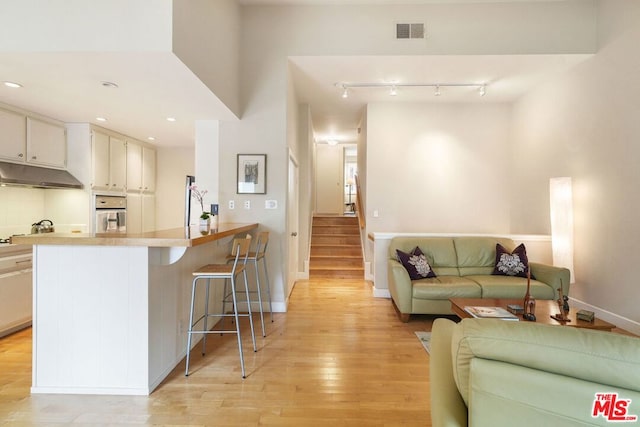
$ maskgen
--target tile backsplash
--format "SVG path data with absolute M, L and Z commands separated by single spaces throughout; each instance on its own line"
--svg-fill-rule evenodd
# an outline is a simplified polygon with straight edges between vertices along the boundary
M 0 239 L 15 234 L 29 234 L 32 224 L 43 219 L 50 219 L 54 224 L 56 232 L 69 232 L 75 229 L 86 233 L 89 229 L 90 205 L 89 198 L 83 190 L 36 189 L 32 188 L 6 186 L 0 188 Z

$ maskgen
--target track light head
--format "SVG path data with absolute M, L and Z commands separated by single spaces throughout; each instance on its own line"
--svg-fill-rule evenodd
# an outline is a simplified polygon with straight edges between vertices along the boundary
M 479 91 L 479 95 L 482 97 L 485 96 L 486 92 L 486 85 L 484 84 L 482 85 L 481 85 L 478 91 Z
M 435 96 L 439 96 L 441 95 L 440 86 L 441 85 L 436 85 L 434 94 Z
M 342 95 L 341 95 L 344 99 L 348 98 L 349 94 L 348 93 L 348 88 L 346 86 L 342 86 L 343 92 L 342 90 Z
M 392 96 L 396 96 L 397 94 L 397 89 L 396 85 L 392 85 L 390 89 L 390 93 L 388 93 Z

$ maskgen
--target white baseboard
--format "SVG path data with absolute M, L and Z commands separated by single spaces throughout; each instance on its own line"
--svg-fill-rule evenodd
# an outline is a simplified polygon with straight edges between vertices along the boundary
M 385 298 L 390 299 L 391 297 L 390 293 L 388 289 L 379 289 L 374 287 L 373 290 L 373 296 L 377 298 Z
M 636 335 L 640 335 L 640 323 L 626 318 L 593 305 L 584 302 L 570 297 L 569 299 L 573 308 L 589 310 L 594 312 L 596 316 L 603 320 L 613 324 L 620 328 L 632 333 Z

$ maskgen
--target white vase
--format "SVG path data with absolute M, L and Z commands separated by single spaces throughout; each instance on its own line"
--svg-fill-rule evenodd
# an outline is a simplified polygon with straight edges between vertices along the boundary
M 200 218 L 199 221 L 199 231 L 203 234 L 208 234 L 211 228 L 211 220 L 210 218 L 204 219 Z
M 217 231 L 218 229 L 219 220 L 219 216 L 217 215 L 212 215 L 211 220 L 211 228 L 212 230 Z

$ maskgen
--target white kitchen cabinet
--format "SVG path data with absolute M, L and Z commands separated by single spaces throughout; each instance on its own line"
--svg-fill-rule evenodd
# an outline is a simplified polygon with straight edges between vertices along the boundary
M 66 133 L 65 127 L 33 118 L 27 116 L 26 162 L 49 167 L 64 168 L 66 167 L 67 152 Z
M 143 189 L 142 178 L 142 146 L 128 141 L 126 146 L 127 160 L 127 191 L 140 191 Z
M 127 193 L 127 216 L 126 225 L 127 233 L 133 234 L 142 232 L 143 229 L 142 224 L 142 195 L 139 193 Z
M 25 253 L 17 253 L 0 256 L 0 337 L 21 329 L 30 325 L 32 317 L 32 256 L 30 251 Z
M 92 189 L 107 190 L 123 192 L 125 188 L 127 176 L 126 161 L 126 145 L 124 140 L 94 131 L 92 135 Z
M 132 233 L 132 234 L 151 231 L 155 230 L 156 213 L 155 206 L 155 195 L 151 194 L 135 193 L 128 192 L 127 195 L 127 233 Z
M 144 192 L 155 192 L 156 186 L 156 150 L 148 147 L 143 147 L 142 154 L 142 184 Z
M 26 116 L 9 110 L 0 109 L 0 139 L 0 157 L 7 160 L 24 162 L 26 154 L 25 150 L 26 132 Z
M 155 192 L 156 158 L 156 150 L 136 143 L 128 140 L 127 145 L 127 191 L 134 191 Z

